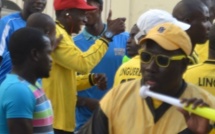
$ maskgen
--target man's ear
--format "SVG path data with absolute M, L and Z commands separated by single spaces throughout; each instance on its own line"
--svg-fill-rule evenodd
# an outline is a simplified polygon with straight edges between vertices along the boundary
M 72 16 L 69 10 L 67 10 L 69 9 L 65 10 L 62 12 L 63 16 L 67 19 L 69 18 L 70 20 L 72 17 Z
M 69 14 L 71 13 L 66 13 L 65 16 L 65 18 L 71 20 L 72 18 L 73 17 Z
M 189 58 L 186 58 L 182 60 L 182 65 L 181 70 L 182 68 L 182 73 L 184 73 L 187 69 L 187 67 L 190 63 L 191 62 Z
M 183 22 L 190 24 L 191 23 L 191 19 L 189 18 L 185 18 L 184 17 Z
M 32 57 L 30 57 L 33 61 L 37 62 L 39 59 L 39 54 L 38 50 L 34 49 L 32 49 L 30 55 Z

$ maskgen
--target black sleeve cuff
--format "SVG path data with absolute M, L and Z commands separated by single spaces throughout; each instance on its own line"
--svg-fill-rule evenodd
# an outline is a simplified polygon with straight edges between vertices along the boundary
M 106 39 L 102 37 L 99 39 L 102 40 L 107 46 L 108 48 L 109 46 L 109 41 Z
M 93 81 L 93 75 L 95 74 L 91 73 L 89 76 L 89 81 L 91 86 L 94 86 L 95 85 Z

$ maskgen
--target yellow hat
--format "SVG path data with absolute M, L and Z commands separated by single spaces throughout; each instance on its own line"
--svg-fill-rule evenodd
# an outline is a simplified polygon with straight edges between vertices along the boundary
M 162 23 L 164 24 L 160 24 L 151 29 L 148 33 L 144 38 L 140 40 L 140 44 L 144 43 L 145 42 L 149 39 L 153 40 L 154 41 L 158 44 L 163 48 L 166 50 L 174 50 L 181 49 L 187 54 L 185 55 L 190 55 L 192 50 L 192 45 L 189 37 L 185 31 L 179 27 L 172 23 Z

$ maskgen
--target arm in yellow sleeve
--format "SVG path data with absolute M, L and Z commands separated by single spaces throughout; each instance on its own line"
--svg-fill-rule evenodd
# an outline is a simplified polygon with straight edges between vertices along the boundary
M 102 38 L 97 40 L 96 40 L 95 44 L 90 47 L 87 52 L 83 52 L 77 47 L 76 46 L 70 35 L 69 35 L 62 29 L 57 26 L 57 38 L 60 34 L 63 35 L 63 39 L 61 41 L 59 45 L 52 54 L 53 61 L 62 66 L 65 68 L 73 70 L 82 74 L 85 74 L 90 72 L 98 63 L 102 58 L 108 49 L 108 41 Z
M 77 91 L 79 91 L 87 89 L 93 86 L 94 86 L 93 80 L 92 79 L 92 75 L 94 74 L 87 74 L 83 75 L 76 75 L 77 87 Z

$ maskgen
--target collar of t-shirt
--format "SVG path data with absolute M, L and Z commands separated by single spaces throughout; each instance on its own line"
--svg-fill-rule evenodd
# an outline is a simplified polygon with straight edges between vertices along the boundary
M 84 28 L 83 33 L 84 36 L 86 40 L 95 40 L 99 39 L 106 30 L 107 29 L 107 25 L 105 24 L 104 23 L 104 28 L 100 35 L 96 36 L 92 35 L 91 34 L 87 32 L 86 28 Z
M 63 25 L 57 20 L 56 19 L 55 23 L 62 28 L 65 29 Z
M 160 108 L 160 106 L 163 102 L 159 100 L 152 98 L 153 104 L 155 109 L 157 109 L 159 106 Z
M 197 52 L 194 50 L 190 57 L 190 63 L 188 64 L 193 65 L 200 63 L 199 62 L 199 60 Z

